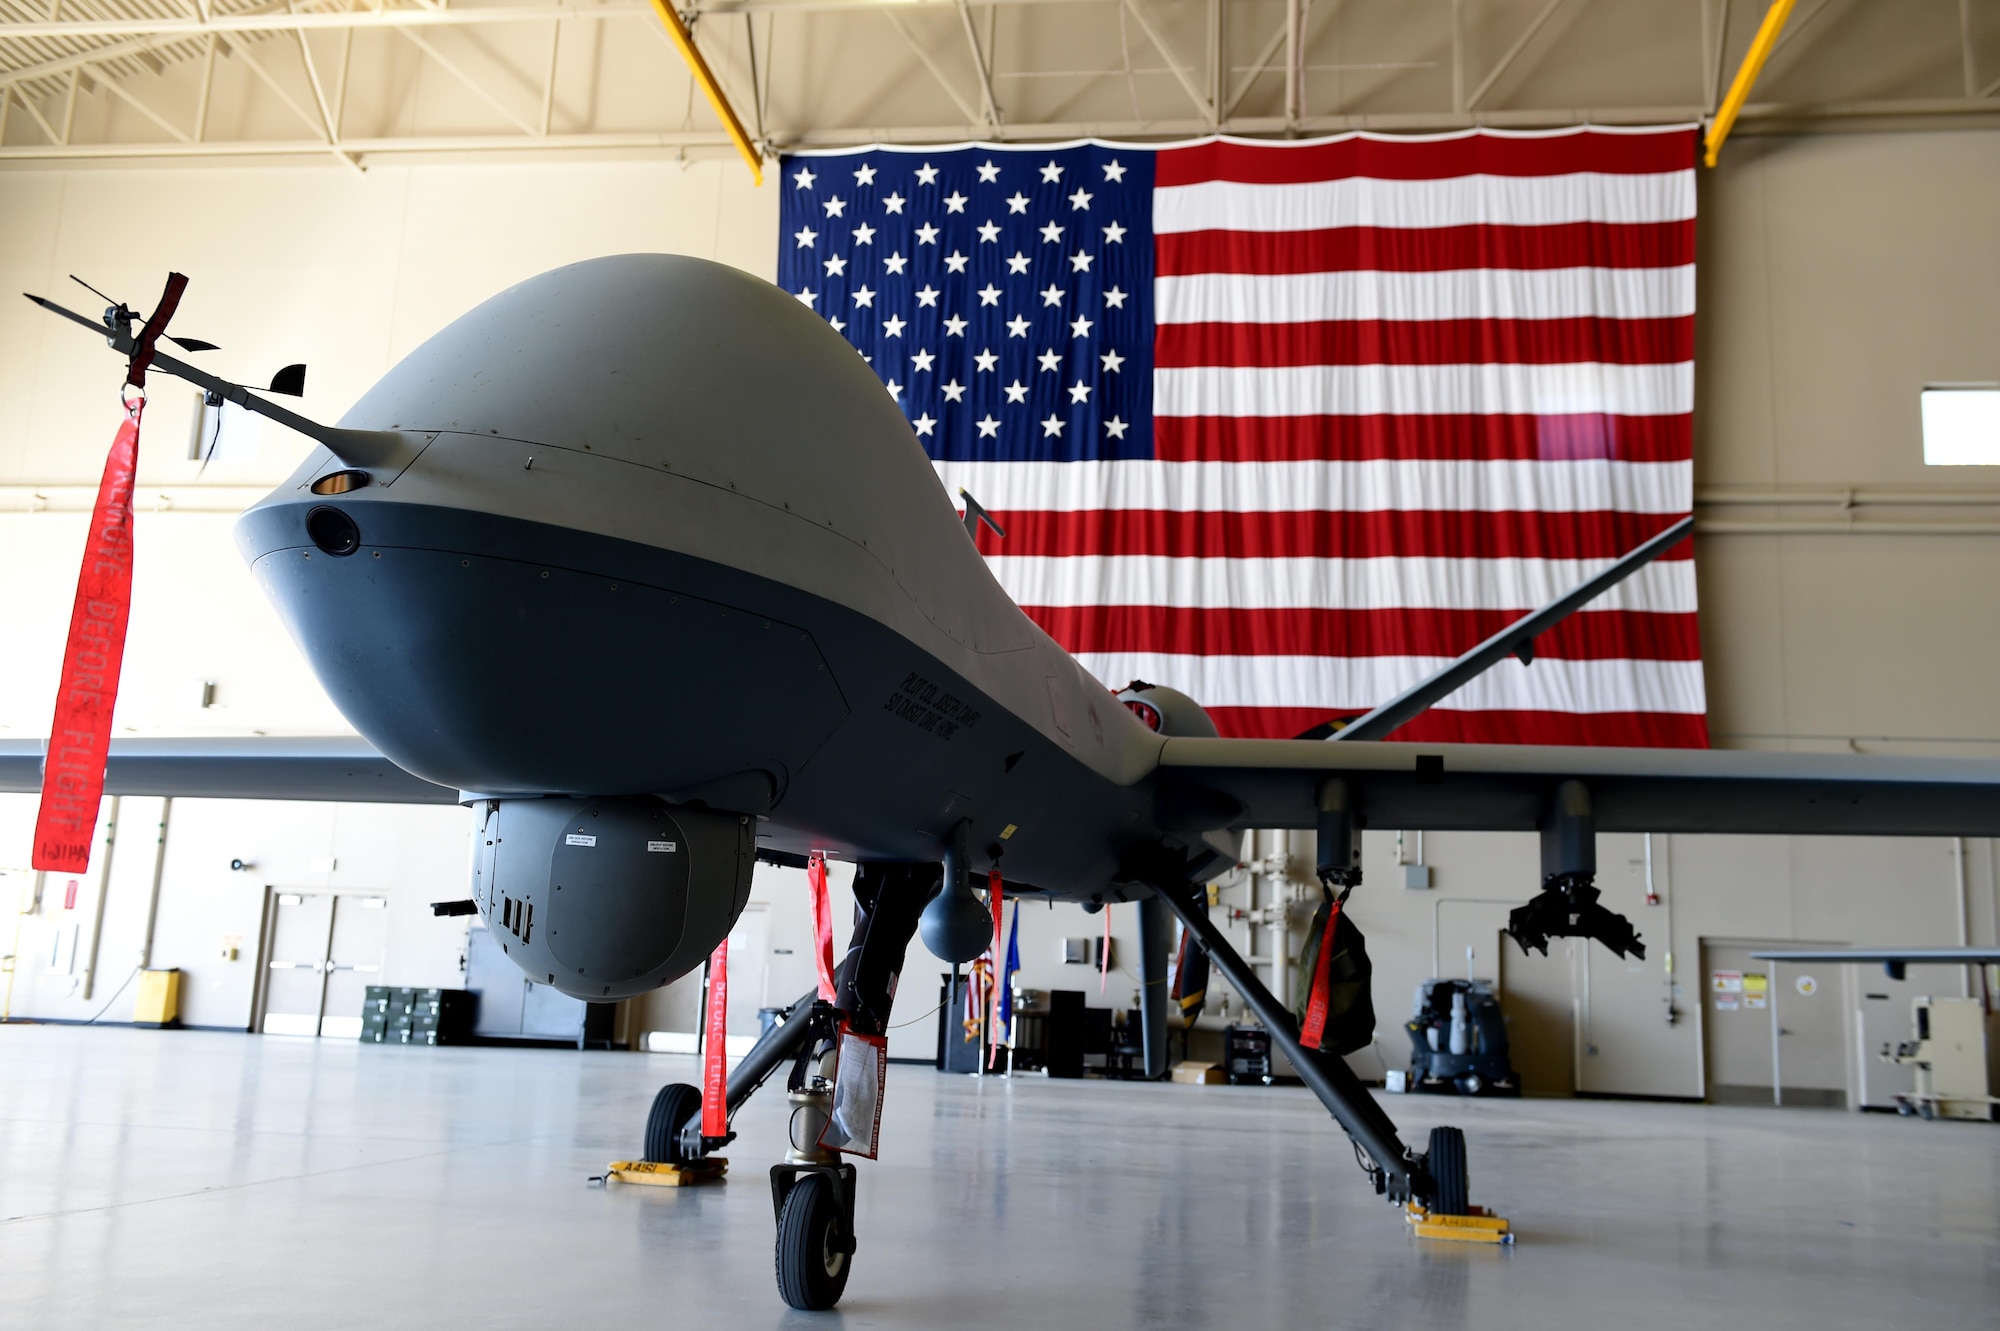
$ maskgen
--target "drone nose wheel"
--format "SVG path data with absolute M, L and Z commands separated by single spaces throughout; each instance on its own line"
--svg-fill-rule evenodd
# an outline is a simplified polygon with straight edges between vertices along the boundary
M 839 1302 L 851 1272 L 856 1245 L 854 1219 L 855 1166 L 846 1162 L 810 1163 L 787 1161 L 771 1168 L 773 1196 L 776 1211 L 775 1274 L 780 1294 L 792 1308 L 807 1311 L 828 1311 Z
M 778 1219 L 775 1252 L 776 1279 L 781 1295 L 792 1308 L 808 1311 L 830 1310 L 838 1303 L 847 1282 L 855 1245 L 851 1225 L 834 1176 L 827 1172 L 801 1173 L 784 1200 Z

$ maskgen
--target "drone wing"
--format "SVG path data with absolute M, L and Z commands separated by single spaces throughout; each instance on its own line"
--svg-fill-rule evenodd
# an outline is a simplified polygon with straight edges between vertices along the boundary
M 459 793 L 409 774 L 375 751 L 366 741 L 352 737 L 254 737 L 118 740 L 111 744 L 104 793 L 108 795 L 150 795 L 205 798 L 302 800 L 456 805 Z M 0 793 L 34 793 L 42 789 L 43 742 L 0 741 Z
M 1558 787 L 1577 782 L 1587 789 L 1596 830 L 1628 832 L 2000 836 L 2000 761 L 1860 755 L 1538 746 L 1428 745 L 1271 740 L 1175 738 L 1164 741 L 1161 781 L 1207 794 L 1192 804 L 1231 812 L 1224 827 L 1315 827 L 1318 823 L 1321 785 L 1330 777 L 1345 780 L 1363 825 L 1399 829 L 1536 831 L 1546 823 Z
M 1541 892 L 1511 914 L 1507 929 L 1523 947 L 1545 949 L 1551 936 L 1595 937 L 1620 955 L 1645 955 L 1632 923 L 1597 903 L 1595 836 L 1598 831 L 1706 833 L 1985 836 L 2000 834 L 2000 762 L 1753 752 L 1502 746 L 1430 746 L 1361 742 L 1173 738 L 1164 742 L 1159 775 L 1163 805 L 1181 815 L 1177 832 L 1201 834 L 1261 827 L 1316 828 L 1321 878 L 1330 888 L 1359 881 L 1359 829 L 1536 831 L 1541 837 Z M 1202 836 L 1205 857 L 1215 857 L 1213 836 Z

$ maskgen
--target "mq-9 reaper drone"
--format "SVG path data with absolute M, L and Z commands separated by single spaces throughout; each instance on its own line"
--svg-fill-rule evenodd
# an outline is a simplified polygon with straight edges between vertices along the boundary
M 1313 828 L 1329 896 L 1358 882 L 1362 828 L 1539 831 L 1543 891 L 1509 922 L 1523 946 L 1578 934 L 1642 955 L 1630 924 L 1597 903 L 1596 831 L 2000 835 L 2000 764 L 1791 754 L 1389 744 L 1380 737 L 1506 655 L 1531 660 L 1534 635 L 1688 532 L 1686 521 L 1330 739 L 1223 740 L 1193 699 L 1142 685 L 1115 697 L 1012 603 L 981 559 L 905 419 L 848 343 L 781 289 L 720 264 L 630 254 L 575 264 L 512 286 L 452 323 L 392 369 L 331 427 L 160 353 L 152 366 L 308 435 L 321 447 L 237 523 L 237 543 L 332 699 L 365 740 L 132 741 L 112 746 L 105 789 L 119 793 L 461 803 L 473 810 L 475 907 L 528 975 L 593 1001 L 630 997 L 689 973 L 726 935 L 745 901 L 756 860 L 799 866 L 816 850 L 855 862 L 857 918 L 834 1004 L 804 1000 L 739 1063 L 726 1088 L 731 1112 L 784 1063 L 805 1083 L 837 1020 L 879 1034 L 913 934 L 947 961 L 967 961 L 988 946 L 991 923 L 973 884 L 996 871 L 1014 896 L 1139 905 L 1146 1068 L 1164 1073 L 1169 921 L 1180 919 L 1359 1149 L 1382 1196 L 1442 1214 L 1467 1211 L 1463 1136 L 1444 1127 L 1416 1152 L 1339 1056 L 1303 1045 L 1298 1022 L 1209 920 L 1202 883 L 1233 866 L 1246 828 Z M 807 1152 L 774 1168 L 781 1290 L 796 1307 L 832 1307 L 852 1268 L 854 1166 Z M 647 1156 L 687 1162 L 728 1140 L 703 1134 L 695 1088 L 669 1086 L 655 1106 Z M 36 789 L 38 750 L 0 752 L 0 789 Z M 131 329 L 70 314 L 131 355 Z

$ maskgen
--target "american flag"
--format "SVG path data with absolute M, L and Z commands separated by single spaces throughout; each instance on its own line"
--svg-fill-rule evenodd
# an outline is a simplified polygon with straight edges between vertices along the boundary
M 1252 143 L 1220 139 L 1164 148 L 1098 143 L 887 148 L 788 157 L 782 180 L 779 282 L 849 338 L 902 407 L 950 494 L 970 493 L 1008 532 L 977 537 L 995 575 L 1026 612 L 1110 687 L 1136 679 L 1178 687 L 1205 705 L 1225 735 L 1291 736 L 1367 711 L 1690 511 L 1696 131 L 1680 127 Z M 1692 553 L 1685 543 L 1537 641 L 1533 663 L 1492 669 L 1395 735 L 1408 740 L 1704 746 L 1707 740 Z

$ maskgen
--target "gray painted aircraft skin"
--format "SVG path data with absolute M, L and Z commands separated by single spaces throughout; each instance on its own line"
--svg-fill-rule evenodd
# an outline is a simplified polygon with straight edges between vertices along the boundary
M 345 416 L 343 428 L 413 434 L 421 451 L 397 473 L 335 500 L 312 495 L 311 482 L 346 465 L 324 449 L 240 521 L 238 542 L 338 707 L 387 758 L 431 782 L 488 795 L 653 794 L 766 817 L 764 847 L 800 852 L 820 847 L 855 859 L 936 860 L 940 838 L 967 817 L 974 845 L 1003 847 L 1007 876 L 1073 897 L 1105 892 L 1128 840 L 1146 834 L 1160 741 L 1014 605 L 978 557 L 910 429 L 875 377 L 837 334 L 777 288 L 722 265 L 658 256 L 627 256 L 574 265 L 508 289 L 439 333 L 396 367 Z M 331 557 L 307 535 L 307 515 L 332 503 L 355 521 L 361 544 L 351 556 Z
M 1226 852 L 1233 830 L 1313 826 L 1317 784 L 1331 774 L 1351 778 L 1363 823 L 1394 828 L 1534 830 L 1559 780 L 1588 782 L 1601 830 L 2000 835 L 2000 762 L 1790 754 L 1215 739 L 1198 710 L 1154 734 L 1025 615 L 988 572 L 903 416 L 845 341 L 780 289 L 726 266 L 668 255 L 627 255 L 576 263 L 503 290 L 421 345 L 360 399 L 297 473 L 241 518 L 237 541 L 334 701 L 366 740 L 418 783 L 335 741 L 156 742 L 115 746 L 108 788 L 244 796 L 443 800 L 448 790 L 503 795 L 648 793 L 757 816 L 761 848 L 882 860 L 936 860 L 950 831 L 967 818 L 975 870 L 999 853 L 1008 880 L 1070 900 L 1144 894 L 1119 871 L 1133 850 L 1162 843 Z M 359 532 L 352 554 L 330 555 L 307 534 L 308 514 L 333 507 Z M 0 750 L 0 785 L 37 789 L 31 745 Z M 370 483 L 337 496 L 314 495 L 313 483 L 358 464 Z

